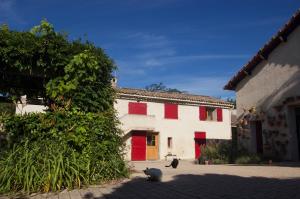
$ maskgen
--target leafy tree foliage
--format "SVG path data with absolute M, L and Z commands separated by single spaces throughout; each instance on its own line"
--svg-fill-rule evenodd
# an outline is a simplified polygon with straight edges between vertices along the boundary
M 233 107 L 236 108 L 236 99 L 234 98 L 227 98 L 227 100 L 226 101 L 231 103 L 235 106 Z
M 113 110 L 114 92 L 111 86 L 112 71 L 116 68 L 112 60 L 99 48 L 87 41 L 83 42 L 81 40 L 69 41 L 66 35 L 55 32 L 52 25 L 43 19 L 40 25 L 34 27 L 31 31 L 23 32 L 12 31 L 6 26 L 0 27 L 0 93 L 7 93 L 14 99 L 24 95 L 28 97 L 43 97 L 49 106 L 50 111 L 43 113 L 34 113 L 22 115 L 14 115 L 0 114 L 0 193 L 19 191 L 28 193 L 41 191 L 45 192 L 77 187 L 84 185 L 100 183 L 109 180 L 128 176 L 128 171 L 123 156 L 123 146 L 121 136 L 121 132 L 118 128 L 118 121 Z
M 145 89 L 149 91 L 164 92 L 170 92 L 185 93 L 184 91 L 181 91 L 175 88 L 168 88 L 161 82 L 159 83 L 157 83 L 146 86 Z
M 116 68 L 113 62 L 104 52 L 101 48 L 96 47 L 91 43 L 87 41 L 83 42 L 81 40 L 69 41 L 65 34 L 56 32 L 51 24 L 44 20 L 39 25 L 34 27 L 28 32 L 21 32 L 9 30 L 7 26 L 0 27 L 0 64 L 1 68 L 0 73 L 0 79 L 3 83 L 0 86 L 0 92 L 8 93 L 12 96 L 19 97 L 26 94 L 29 97 L 43 97 L 49 104 L 62 105 L 66 102 L 71 102 L 72 106 L 87 111 L 102 111 L 108 109 L 113 102 L 113 93 L 110 87 L 111 74 Z
M 16 108 L 14 104 L 13 103 L 1 102 L 0 103 L 0 115 L 1 113 L 8 114 L 14 114 L 16 110 Z

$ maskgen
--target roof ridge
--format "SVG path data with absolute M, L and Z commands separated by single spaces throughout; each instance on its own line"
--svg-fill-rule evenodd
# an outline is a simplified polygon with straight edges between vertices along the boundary
M 167 91 L 150 91 L 145 89 L 135 88 L 124 87 L 120 87 L 116 89 L 126 89 L 135 90 L 139 90 L 147 92 L 158 93 L 174 94 L 179 94 L 186 95 L 195 96 L 208 97 L 218 99 L 218 98 L 206 95 L 193 94 L 186 92 L 175 92 L 169 91 L 171 92 Z
M 117 94 L 119 94 L 119 96 L 134 98 L 139 96 L 151 99 L 163 100 L 167 100 L 168 99 L 171 101 L 184 101 L 190 103 L 204 103 L 229 107 L 229 108 L 233 106 L 232 103 L 226 101 L 222 99 L 215 98 L 215 97 L 199 95 L 183 93 L 169 92 L 165 92 L 147 91 L 146 89 L 130 88 L 122 88 L 118 87 L 117 89 L 116 87 Z
M 237 84 L 251 72 L 261 61 L 266 59 L 269 55 L 280 43 L 284 41 L 285 42 L 287 38 L 300 24 L 300 8 L 297 9 L 297 10 L 281 28 L 266 42 L 249 61 L 245 64 L 242 67 L 227 83 L 224 87 L 225 90 L 234 90 Z

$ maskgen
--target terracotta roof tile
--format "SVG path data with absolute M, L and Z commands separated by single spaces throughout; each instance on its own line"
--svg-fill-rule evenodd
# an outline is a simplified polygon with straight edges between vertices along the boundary
M 122 88 L 117 88 L 117 93 L 119 97 L 126 96 L 137 97 L 151 98 L 155 98 L 159 100 L 166 101 L 170 100 L 171 101 L 176 101 L 176 100 L 180 101 L 184 101 L 187 103 L 193 103 L 191 102 L 202 104 L 200 103 L 207 104 L 214 104 L 222 106 L 231 107 L 232 107 L 232 104 L 223 100 L 211 97 L 210 96 L 196 95 L 184 93 L 170 92 L 157 92 L 149 91 L 142 89 Z

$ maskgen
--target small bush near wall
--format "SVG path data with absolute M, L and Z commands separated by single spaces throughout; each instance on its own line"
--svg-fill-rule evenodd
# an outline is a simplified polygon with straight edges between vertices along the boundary
M 206 146 L 202 145 L 201 148 L 201 155 L 199 159 L 199 163 L 202 164 L 204 164 L 206 160 L 213 164 L 226 164 L 231 162 L 231 157 L 232 151 L 231 142 L 220 140 L 209 140 Z
M 262 159 L 260 158 L 261 157 L 255 154 L 249 154 L 247 155 L 242 155 L 238 157 L 235 161 L 236 164 L 257 164 L 262 162 Z
M 262 161 L 261 157 L 255 154 L 251 154 L 245 149 L 241 147 L 240 146 L 237 150 L 236 148 L 232 146 L 232 142 L 223 140 L 208 140 L 207 144 L 202 146 L 201 147 L 201 155 L 199 159 L 199 163 L 204 165 L 206 160 L 208 164 L 226 164 L 230 163 L 243 164 L 257 164 L 262 162 Z
M 74 110 L 72 111 L 60 111 L 36 114 L 4 116 L 0 116 L 0 123 L 4 124 L 0 130 L 1 143 L 0 152 L 0 193 L 15 192 L 23 192 L 27 193 L 43 191 L 41 192 L 55 191 L 67 188 L 81 187 L 83 185 L 93 184 L 122 177 L 126 177 L 128 173 L 122 154 L 123 145 L 120 136 L 120 130 L 116 128 L 117 121 L 113 112 L 108 111 L 104 113 L 86 113 Z

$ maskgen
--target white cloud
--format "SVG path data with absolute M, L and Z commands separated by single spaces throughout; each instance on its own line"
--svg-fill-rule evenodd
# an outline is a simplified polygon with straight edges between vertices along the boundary
M 171 88 L 176 88 L 180 90 L 186 91 L 189 93 L 195 94 L 212 96 L 225 98 L 234 96 L 233 92 L 223 90 L 223 87 L 226 83 L 228 79 L 226 77 L 220 76 L 203 77 L 199 76 L 200 77 L 180 76 L 178 77 L 174 76 L 172 78 L 175 83 L 169 83 L 171 84 L 166 83 L 167 86 Z M 170 81 L 169 79 L 168 82 Z

